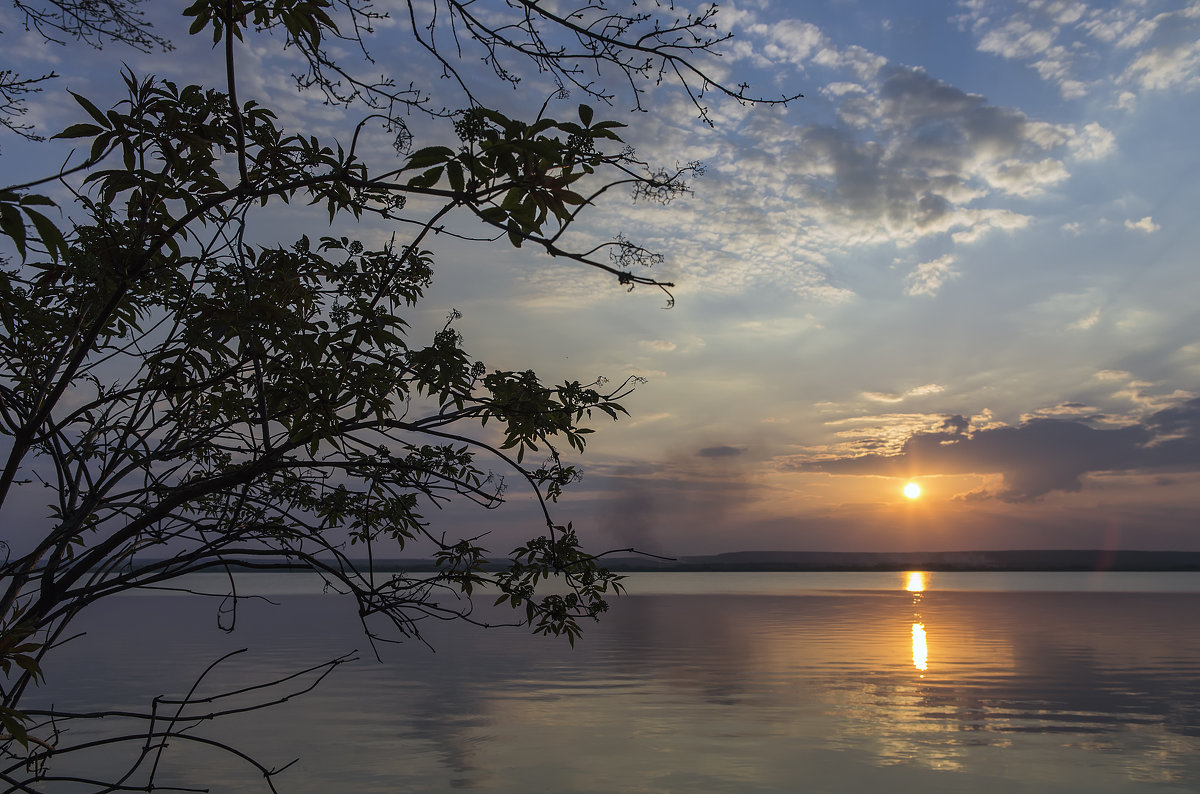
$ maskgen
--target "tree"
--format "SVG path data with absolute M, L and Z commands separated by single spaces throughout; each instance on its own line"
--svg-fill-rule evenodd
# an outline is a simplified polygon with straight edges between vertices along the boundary
M 108 109 L 76 93 L 80 121 L 55 135 L 84 152 L 53 173 L 0 189 L 0 226 L 14 257 L 0 273 L 0 421 L 4 436 L 0 510 L 12 517 L 14 493 L 46 487 L 54 500 L 33 545 L 9 553 L 0 569 L 1 754 L 12 760 L 0 773 L 13 790 L 29 791 L 52 777 L 50 761 L 74 750 L 58 729 L 71 715 L 21 707 L 47 653 L 68 636 L 72 620 L 92 603 L 120 591 L 172 583 L 187 573 L 302 566 L 356 599 L 372 641 L 420 636 L 420 621 L 433 617 L 474 621 L 468 596 L 485 584 L 535 632 L 578 637 L 581 620 L 598 617 L 620 583 L 549 508 L 579 473 L 559 456 L 559 445 L 583 451 L 593 417 L 618 418 L 632 381 L 545 384 L 531 371 L 492 370 L 468 356 L 452 320 L 423 345 L 409 340 L 405 312 L 420 299 L 433 274 L 432 238 L 467 220 L 488 230 L 487 243 L 526 246 L 610 273 L 623 286 L 670 288 L 639 269 L 656 255 L 623 238 L 578 251 L 563 236 L 584 209 L 618 187 L 661 202 L 682 194 L 696 163 L 666 170 L 645 163 L 620 139 L 622 123 L 601 119 L 587 103 L 572 106 L 565 120 L 550 116 L 551 99 L 529 120 L 514 119 L 482 103 L 459 60 L 472 47 L 497 78 L 515 86 L 520 78 L 509 60 L 526 59 L 564 95 L 568 86 L 600 104 L 615 98 L 593 74 L 626 80 L 635 108 L 644 105 L 644 79 L 676 78 L 704 116 L 703 91 L 713 88 L 745 101 L 745 86 L 725 90 L 688 60 L 719 45 L 711 9 L 665 21 L 655 13 L 613 11 L 595 2 L 563 14 L 532 0 L 512 0 L 482 13 L 474 3 L 439 0 L 425 19 L 407 7 L 410 40 L 457 86 L 458 109 L 420 88 L 366 77 L 332 57 L 332 44 L 356 46 L 369 69 L 371 35 L 381 16 L 364 0 L 197 0 L 184 11 L 192 35 L 210 36 L 226 77 L 220 89 L 122 72 L 125 97 Z M 297 85 L 362 115 L 344 141 L 322 140 L 284 127 L 269 106 L 238 96 L 238 48 L 271 36 L 300 58 Z M 457 498 L 493 509 L 504 501 L 505 481 L 491 466 L 523 482 L 541 506 L 544 527 L 494 571 L 479 537 L 448 538 L 429 525 L 427 508 Z M 135 0 L 19 2 L 28 28 L 52 39 L 118 40 L 146 50 L 170 45 L 147 27 Z M 281 205 L 317 206 L 331 232 L 284 242 L 267 239 L 257 220 Z M 119 787 L 154 787 L 152 757 L 179 728 L 149 713 L 140 753 Z M 419 548 L 436 559 L 437 573 L 424 577 L 377 575 L 373 560 Z M 374 217 L 396 229 L 384 245 L 354 239 L 355 222 Z M 383 133 L 400 159 L 380 166 L 363 156 L 366 141 Z M 55 221 L 50 187 L 72 196 L 65 220 Z M 21 134 L 21 96 L 11 95 L 6 125 Z M 553 577 L 567 582 L 566 594 L 543 594 L 538 585 Z

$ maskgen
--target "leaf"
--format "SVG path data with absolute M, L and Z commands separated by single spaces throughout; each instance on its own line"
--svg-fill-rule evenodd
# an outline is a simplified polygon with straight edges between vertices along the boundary
M 24 207 L 25 213 L 33 224 L 37 231 L 39 236 L 47 251 L 54 261 L 58 261 L 60 253 L 65 254 L 68 247 L 63 235 L 53 222 L 40 213 Z
M 444 146 L 434 146 L 421 149 L 413 153 L 409 158 L 404 170 L 424 168 L 434 165 L 443 163 L 455 156 L 454 151 Z
M 35 681 L 42 677 L 42 673 L 36 660 L 29 656 L 21 654 L 17 654 L 11 657 L 16 664 L 31 675 Z
M 410 187 L 421 189 L 431 187 L 439 181 L 444 170 L 444 166 L 438 166 L 428 170 L 421 174 L 409 180 L 408 185 Z
M 456 161 L 450 161 L 446 167 L 446 173 L 452 190 L 459 192 L 463 192 L 465 188 L 464 172 L 461 164 Z
M 78 123 L 69 126 L 51 138 L 60 139 L 90 137 L 97 135 L 104 131 L 104 128 L 97 125 L 85 123 Z
M 94 119 L 105 129 L 111 129 L 111 125 L 107 117 L 87 98 L 68 89 L 68 91 L 74 98 L 88 113 Z
M 94 163 L 98 162 L 101 158 L 113 134 L 109 133 L 96 136 L 93 141 L 89 156 L 89 160 Z
M 585 104 L 580 104 L 578 110 L 580 119 L 585 127 L 590 126 L 593 116 L 593 109 L 589 106 Z
M 519 206 L 527 194 L 522 188 L 512 188 L 507 193 L 501 204 L 501 208 L 506 211 L 511 212 Z
M 10 204 L 0 204 L 0 231 L 12 238 L 23 262 L 26 257 L 26 233 L 24 224 L 18 211 Z
M 7 707 L 0 706 L 0 727 L 25 748 L 28 748 L 28 733 L 23 721 L 27 719 L 23 713 Z
M 479 215 L 484 221 L 495 224 L 498 224 L 503 221 L 507 214 L 501 207 L 487 207 L 479 210 Z

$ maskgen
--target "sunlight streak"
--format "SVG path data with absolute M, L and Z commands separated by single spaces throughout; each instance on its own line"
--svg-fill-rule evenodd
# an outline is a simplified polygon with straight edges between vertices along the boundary
M 923 672 L 927 669 L 927 655 L 928 657 L 926 634 L 923 623 L 912 623 L 912 657 L 914 666 L 919 670 Z

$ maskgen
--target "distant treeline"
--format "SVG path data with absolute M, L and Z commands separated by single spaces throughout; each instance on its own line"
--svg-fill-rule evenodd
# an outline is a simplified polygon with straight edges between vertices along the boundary
M 1078 550 L 994 550 L 988 551 L 914 552 L 825 552 L 749 551 L 703 556 L 687 556 L 676 558 L 629 556 L 607 558 L 602 563 L 607 569 L 624 572 L 655 571 L 804 572 L 894 571 L 915 570 L 940 571 L 1140 571 L 1148 572 L 1200 571 L 1200 551 Z M 430 559 L 386 559 L 374 561 L 377 571 L 421 573 L 437 570 Z M 264 565 L 262 558 L 247 561 L 246 569 Z M 485 568 L 495 570 L 503 566 L 498 562 Z M 279 564 L 267 563 L 272 569 L 279 569 Z
M 1200 552 L 1112 550 L 995 550 L 991 551 L 928 552 L 736 552 L 703 557 L 685 557 L 672 564 L 657 565 L 634 559 L 625 559 L 609 567 L 624 569 L 623 564 L 629 563 L 629 570 L 748 571 L 888 571 L 911 570 L 956 571 L 1085 571 L 1108 570 L 1135 571 L 1200 571 Z
M 990 551 L 915 552 L 791 552 L 787 551 L 737 552 L 705 556 L 688 556 L 670 560 L 653 557 L 628 556 L 608 558 L 602 564 L 612 571 L 758 571 L 771 572 L 794 571 L 892 571 L 915 570 L 948 571 L 1200 571 L 1200 552 L 1184 551 L 1086 550 L 996 550 Z M 434 570 L 429 560 L 386 560 L 375 564 L 385 570 L 418 572 Z

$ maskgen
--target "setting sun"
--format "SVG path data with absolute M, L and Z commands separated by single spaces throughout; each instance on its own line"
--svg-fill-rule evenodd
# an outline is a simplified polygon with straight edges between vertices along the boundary
M 909 499 L 917 499 L 921 494 L 921 488 L 916 482 L 909 482 L 904 486 L 903 493 Z

